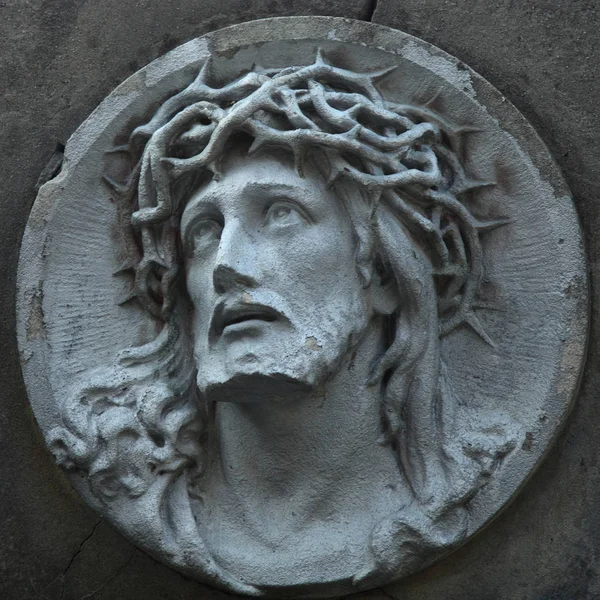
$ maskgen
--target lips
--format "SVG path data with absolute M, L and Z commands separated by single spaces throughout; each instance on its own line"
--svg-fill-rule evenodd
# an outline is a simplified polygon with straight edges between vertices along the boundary
M 264 305 L 252 303 L 239 303 L 228 305 L 225 303 L 220 303 L 215 309 L 211 325 L 211 330 L 215 336 L 220 336 L 228 327 L 249 321 L 257 321 L 272 322 L 282 317 L 281 313 L 274 308 Z

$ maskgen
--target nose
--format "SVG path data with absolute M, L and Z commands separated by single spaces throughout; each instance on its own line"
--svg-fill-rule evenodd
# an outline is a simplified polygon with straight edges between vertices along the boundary
M 218 251 L 213 270 L 213 287 L 217 293 L 222 294 L 234 290 L 243 290 L 256 288 L 258 284 L 256 274 L 258 263 L 253 251 L 253 242 L 241 227 L 225 227 L 222 232 Z
M 213 285 L 216 292 L 222 294 L 235 289 L 251 289 L 256 287 L 256 280 L 252 277 L 241 273 L 232 267 L 221 264 L 216 266 L 213 272 Z

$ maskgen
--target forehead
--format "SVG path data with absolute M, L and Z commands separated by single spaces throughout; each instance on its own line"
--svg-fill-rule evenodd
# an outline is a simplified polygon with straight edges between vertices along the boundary
M 319 197 L 328 198 L 333 193 L 326 189 L 324 178 L 313 166 L 307 163 L 304 170 L 304 178 L 299 175 L 291 158 L 286 151 L 282 150 L 279 156 L 276 149 L 253 156 L 235 152 L 227 156 L 223 164 L 223 173 L 219 179 L 213 179 L 194 192 L 185 208 L 183 220 L 186 220 L 187 213 L 200 211 L 203 205 L 215 206 L 222 210 L 234 210 L 243 203 L 267 196 L 283 196 L 288 195 L 297 200 L 314 200 Z

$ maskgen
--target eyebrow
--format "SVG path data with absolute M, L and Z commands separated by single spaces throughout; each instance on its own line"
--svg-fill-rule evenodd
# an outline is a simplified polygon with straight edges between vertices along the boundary
M 297 185 L 282 183 L 273 183 L 248 181 L 243 185 L 242 193 L 249 193 L 255 195 L 268 193 L 271 196 L 276 196 L 287 193 L 297 194 L 310 191 Z M 222 193 L 215 190 L 208 192 L 199 200 L 194 205 L 210 205 L 215 206 L 222 195 Z
M 273 183 L 249 181 L 243 185 L 242 192 L 257 196 L 266 194 L 273 198 L 284 195 L 289 195 L 291 200 L 295 200 L 299 202 L 306 198 L 299 196 L 310 191 L 297 185 L 282 183 Z M 219 212 L 218 203 L 223 193 L 216 190 L 212 190 L 194 202 L 188 212 L 188 207 L 185 208 L 183 214 L 188 213 L 185 219 L 188 225 L 198 217 L 207 214 L 215 214 Z

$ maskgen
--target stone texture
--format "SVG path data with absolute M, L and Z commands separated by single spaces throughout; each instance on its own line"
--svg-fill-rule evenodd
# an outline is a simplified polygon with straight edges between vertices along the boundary
M 261 2 L 209 2 L 144 0 L 138 2 L 51 0 L 11 0 L 0 4 L 0 48 L 4 101 L 1 109 L 3 194 L 0 206 L 3 227 L 1 272 L 4 290 L 0 323 L 0 371 L 4 384 L 0 394 L 0 532 L 0 597 L 10 599 L 173 599 L 230 597 L 184 578 L 134 548 L 90 511 L 71 489 L 47 451 L 26 401 L 14 336 L 14 290 L 19 242 L 35 192 L 36 181 L 58 148 L 110 90 L 134 71 L 170 48 L 210 30 L 251 18 L 295 14 L 326 14 L 369 19 L 372 8 L 369 1 Z M 503 92 L 537 129 L 561 167 L 574 194 L 587 237 L 593 287 L 597 283 L 600 240 L 595 234 L 600 216 L 596 198 L 600 184 L 599 146 L 600 115 L 597 110 L 600 13 L 593 1 L 481 2 L 474 0 L 379 0 L 373 20 L 415 34 L 461 58 Z M 580 600 L 600 598 L 597 555 L 600 548 L 600 483 L 596 429 L 600 414 L 595 395 L 598 384 L 598 312 L 594 310 L 588 362 L 578 402 L 566 429 L 541 468 L 514 503 L 487 531 L 443 563 L 394 587 L 356 597 L 371 600 L 401 597 L 405 600 Z

